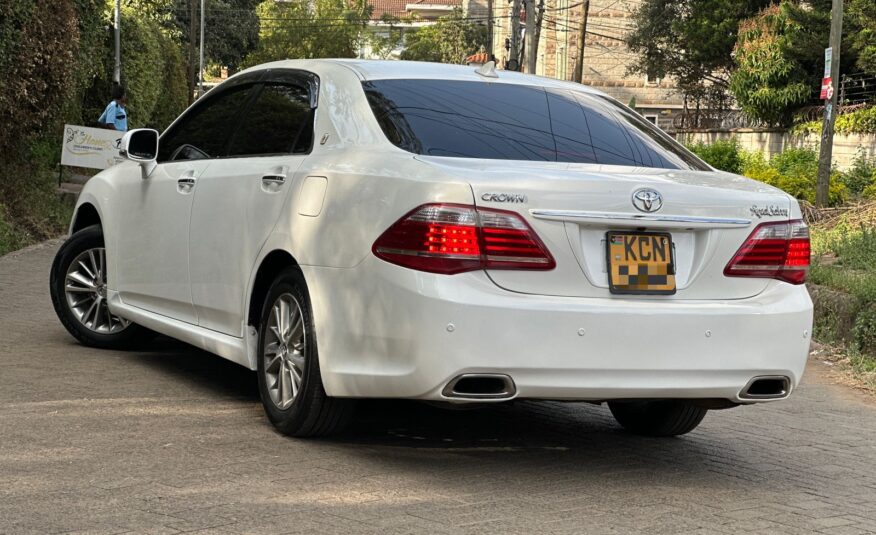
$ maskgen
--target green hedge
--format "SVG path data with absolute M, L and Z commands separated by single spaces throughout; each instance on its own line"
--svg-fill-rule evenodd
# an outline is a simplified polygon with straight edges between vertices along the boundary
M 834 132 L 841 134 L 876 134 L 876 106 L 867 108 L 836 117 Z M 822 130 L 822 121 L 811 121 L 798 124 L 791 128 L 791 133 L 800 135 L 809 134 L 820 134 Z
M 760 152 L 750 152 L 740 148 L 735 140 L 718 140 L 711 144 L 695 143 L 687 147 L 715 168 L 749 177 L 776 187 L 799 199 L 814 203 L 817 178 L 818 156 L 812 149 L 795 148 L 789 149 L 767 161 Z M 829 195 L 829 204 L 833 206 L 845 203 L 853 195 L 868 195 L 867 187 L 873 185 L 876 180 L 876 175 L 869 171 L 876 162 L 859 161 L 848 173 L 832 171 Z
M 185 63 L 181 47 L 167 36 L 161 34 L 159 41 L 163 63 L 162 92 L 154 108 L 150 125 L 162 132 L 188 105 Z
M 0 131 L 0 150 L 4 155 L 17 152 L 20 146 L 46 130 L 46 125 L 54 125 L 73 88 L 70 81 L 74 74 L 79 41 L 76 12 L 71 2 L 57 2 L 50 0 L 6 0 L 3 10 L 0 49 L 3 82 L 0 86 L 0 115 L 5 125 Z M 13 16 L 7 18 L 7 12 Z

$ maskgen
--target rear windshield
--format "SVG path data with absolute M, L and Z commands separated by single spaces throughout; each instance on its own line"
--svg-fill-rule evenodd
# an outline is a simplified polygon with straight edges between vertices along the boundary
M 635 112 L 604 97 L 573 91 L 489 82 L 409 79 L 368 81 L 363 84 L 370 105 L 384 133 L 393 144 L 410 152 L 423 155 L 489 159 L 571 162 L 673 169 L 710 170 L 708 166 L 663 132 Z

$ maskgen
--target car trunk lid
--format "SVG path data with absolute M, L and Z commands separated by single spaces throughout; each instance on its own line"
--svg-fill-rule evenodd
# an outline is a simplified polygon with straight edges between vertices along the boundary
M 780 190 L 745 178 L 717 171 L 690 171 L 550 162 L 529 162 L 417 156 L 418 160 L 441 168 L 470 182 L 477 206 L 514 211 L 528 222 L 547 246 L 557 263 L 556 269 L 549 272 L 514 270 L 487 270 L 489 277 L 499 286 L 510 291 L 533 294 L 584 297 L 610 297 L 605 234 L 610 231 L 665 232 L 670 233 L 674 253 L 676 292 L 672 295 L 638 295 L 624 296 L 635 299 L 738 299 L 755 295 L 765 289 L 771 280 L 760 278 L 731 278 L 723 276 L 723 269 L 757 224 L 764 221 L 787 220 L 791 209 L 791 199 Z M 633 194 L 642 189 L 657 191 L 662 198 L 662 205 L 649 212 L 634 207 Z

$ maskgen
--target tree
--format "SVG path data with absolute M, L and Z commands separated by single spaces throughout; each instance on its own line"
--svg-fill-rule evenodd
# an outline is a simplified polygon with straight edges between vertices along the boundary
M 467 56 L 477 52 L 487 44 L 487 32 L 484 26 L 475 23 L 468 19 L 460 8 L 455 8 L 451 14 L 440 18 L 435 24 L 420 28 L 407 34 L 405 38 L 405 49 L 401 54 L 401 59 L 405 60 L 426 61 L 462 64 Z
M 400 18 L 385 12 L 380 19 L 381 25 L 374 29 L 368 39 L 372 54 L 382 59 L 387 59 L 391 57 L 394 51 L 403 45 L 405 37 L 405 29 L 399 25 L 403 22 Z M 410 20 L 405 20 L 404 22 L 410 22 Z
M 872 0 L 851 0 L 848 4 L 848 15 L 859 27 L 858 31 L 852 33 L 850 37 L 852 50 L 857 53 L 856 67 L 869 73 L 876 74 L 876 2 Z
M 627 46 L 637 56 L 630 69 L 631 73 L 647 75 L 653 78 L 673 77 L 683 95 L 699 104 L 723 106 L 731 74 L 735 66 L 732 55 L 736 42 L 739 21 L 751 17 L 770 4 L 772 0 L 644 0 L 634 14 L 634 29 L 627 37 Z
M 255 9 L 259 0 L 205 0 L 204 10 L 205 26 L 205 63 L 228 67 L 232 73 L 241 67 L 243 60 L 258 45 L 260 21 Z M 200 37 L 200 0 L 126 0 L 125 4 L 135 10 L 143 19 L 150 19 L 158 23 L 167 35 L 185 49 L 185 62 L 188 91 L 192 96 L 198 76 Z
M 766 8 L 754 17 L 742 21 L 739 26 L 738 37 L 734 58 L 737 68 L 731 75 L 730 89 L 743 110 L 748 116 L 762 120 L 771 125 L 783 125 L 790 122 L 793 111 L 808 100 L 811 92 L 810 75 L 801 63 L 794 58 L 795 36 L 806 29 L 796 23 L 789 14 L 787 2 Z
M 258 5 L 257 12 L 261 22 L 260 37 L 257 48 L 246 58 L 245 65 L 252 65 L 269 61 L 292 58 L 356 57 L 364 30 L 368 23 L 372 9 L 366 0 L 325 0 L 278 2 L 268 0 Z

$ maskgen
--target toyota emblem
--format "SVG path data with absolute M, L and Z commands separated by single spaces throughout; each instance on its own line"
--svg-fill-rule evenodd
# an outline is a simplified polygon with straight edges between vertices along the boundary
M 661 194 L 656 190 L 648 188 L 644 188 L 634 191 L 632 197 L 632 203 L 637 209 L 643 212 L 655 212 L 661 209 L 663 204 L 663 199 Z

